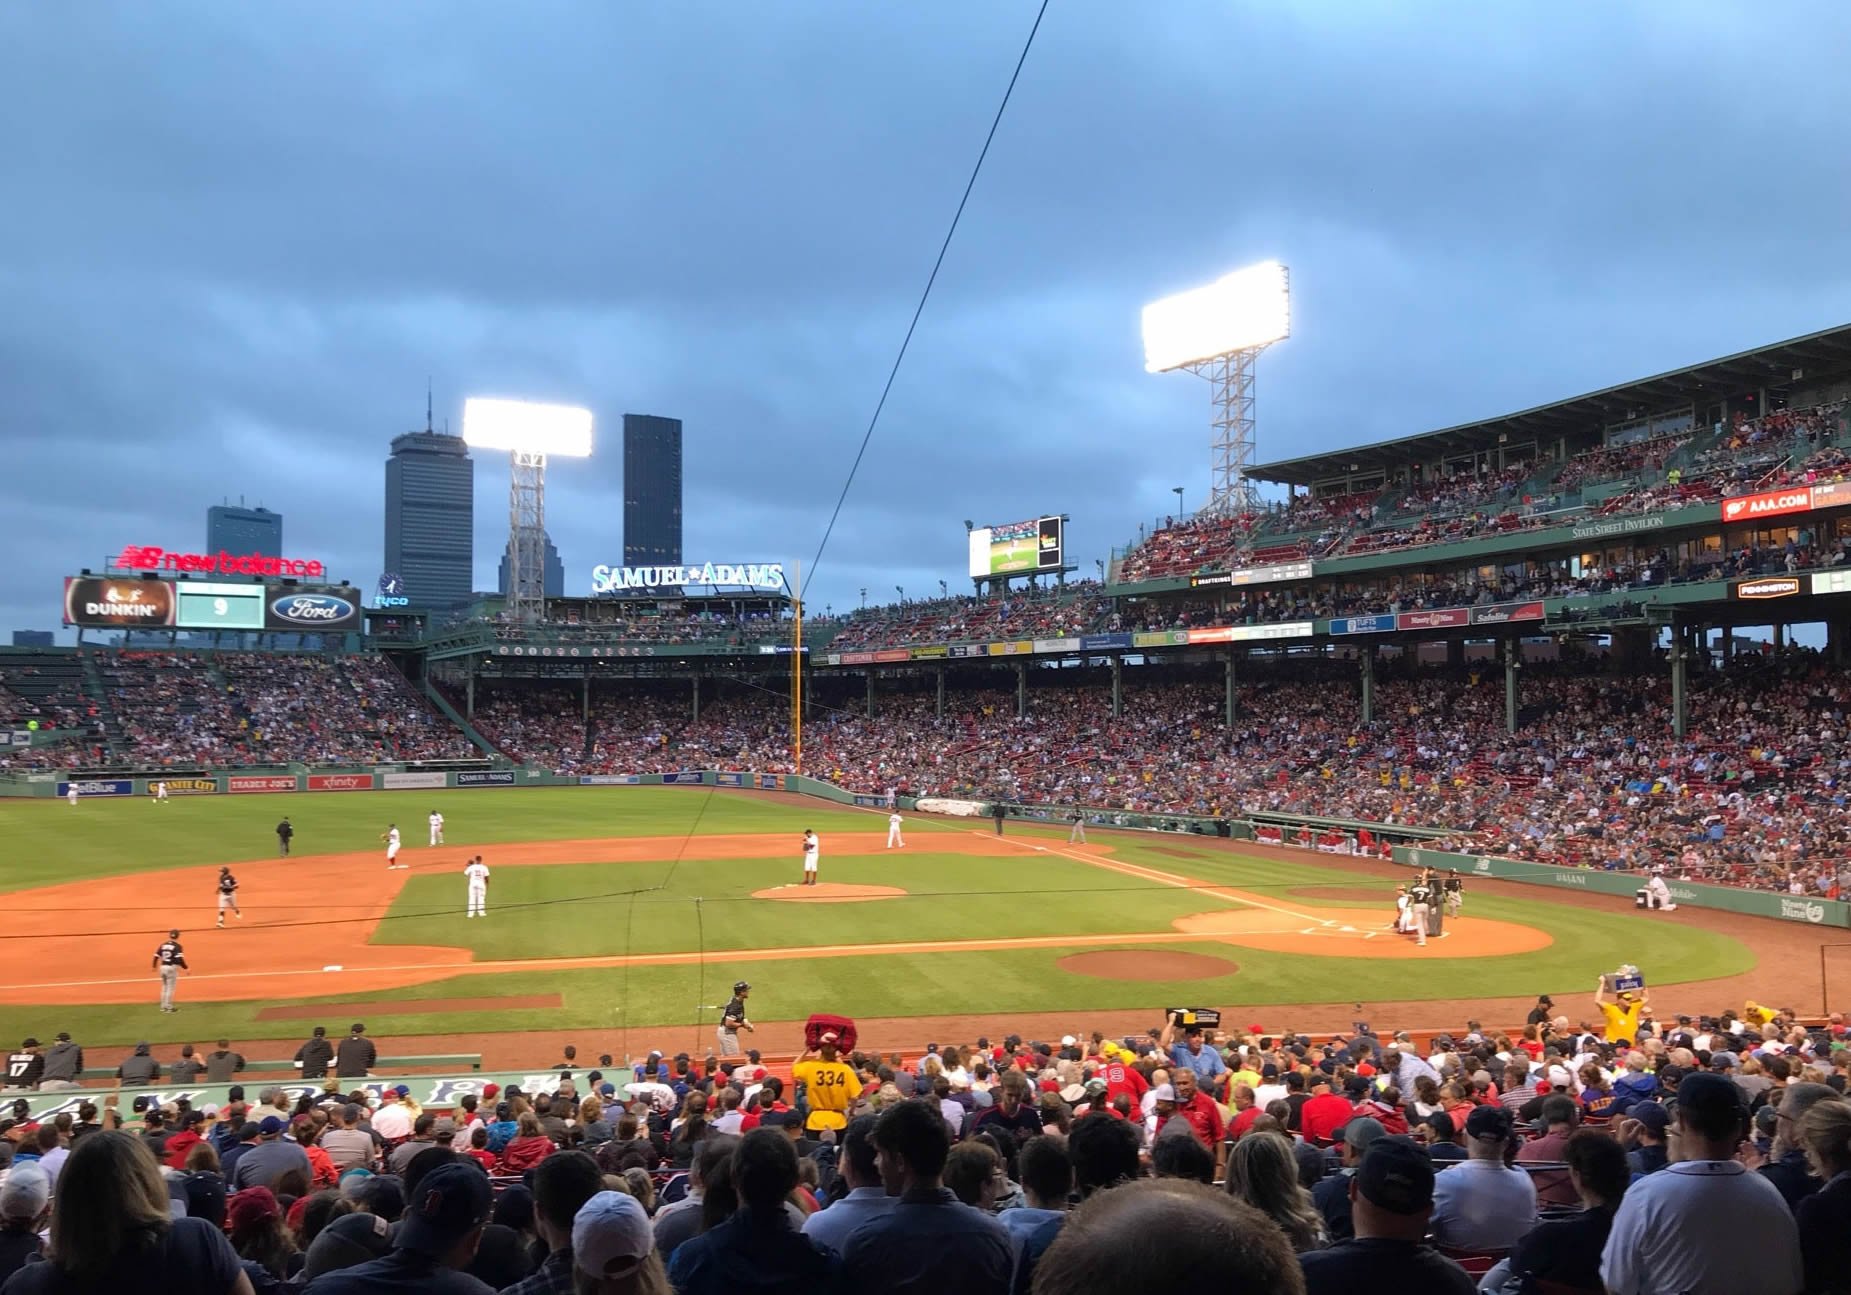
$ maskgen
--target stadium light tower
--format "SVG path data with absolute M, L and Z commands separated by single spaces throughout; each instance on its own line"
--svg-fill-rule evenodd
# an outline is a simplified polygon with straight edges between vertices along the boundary
M 592 451 L 592 413 L 577 407 L 499 399 L 469 398 L 464 409 L 464 441 L 472 448 L 510 452 L 510 572 L 508 609 L 519 622 L 532 623 L 543 618 L 545 582 L 545 471 L 548 457 L 588 457 Z
M 1290 335 L 1288 269 L 1275 261 L 1266 261 L 1231 273 L 1212 284 L 1153 302 L 1141 312 L 1147 373 L 1187 370 L 1210 380 L 1214 410 L 1211 446 L 1212 483 L 1207 510 L 1211 515 L 1250 510 L 1258 500 L 1246 473 L 1252 463 L 1254 446 L 1254 367 L 1261 350 Z

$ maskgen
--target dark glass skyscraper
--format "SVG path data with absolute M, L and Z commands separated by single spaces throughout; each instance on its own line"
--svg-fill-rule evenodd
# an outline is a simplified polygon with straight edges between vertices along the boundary
M 404 592 L 414 607 L 458 605 L 470 599 L 473 577 L 473 463 L 462 438 L 425 430 L 395 437 L 385 469 L 384 571 L 402 578 Z
M 282 515 L 260 507 L 254 508 L 226 505 L 209 506 L 206 553 L 216 554 L 222 551 L 238 556 L 257 554 L 272 557 L 282 557 Z
M 543 596 L 547 598 L 559 598 L 564 596 L 564 581 L 563 562 L 555 545 L 548 536 L 543 533 Z M 512 541 L 508 542 L 499 565 L 498 590 L 503 596 L 507 595 L 512 584 Z
M 623 418 L 623 489 L 624 493 L 623 560 L 625 566 L 676 565 L 682 563 L 682 425 L 679 419 L 626 413 Z

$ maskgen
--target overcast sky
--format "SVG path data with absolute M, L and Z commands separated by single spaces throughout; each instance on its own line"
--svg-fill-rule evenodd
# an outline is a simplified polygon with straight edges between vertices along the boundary
M 202 548 L 207 505 L 238 496 L 285 513 L 286 550 L 369 587 L 382 568 L 383 464 L 392 435 L 422 426 L 427 374 L 453 428 L 470 392 L 582 402 L 597 413 L 599 456 L 551 473 L 548 518 L 573 593 L 587 593 L 593 564 L 621 561 L 621 413 L 660 413 L 685 420 L 687 559 L 809 561 L 1036 6 L 1032 0 L 835 3 L 205 3 L 0 5 L 0 71 L 8 121 L 0 154 L 0 489 L 12 554 L 0 571 L 0 628 L 54 626 L 62 577 L 132 543 Z M 1851 320 L 1851 87 L 1847 7 L 1649 0 L 1572 7 L 1329 0 L 1263 4 L 1054 0 L 810 597 L 835 609 L 964 582 L 964 526 L 1069 512 L 1069 552 L 1087 570 L 1186 490 L 1192 508 L 1208 488 L 1206 384 L 1142 372 L 1137 313 L 1144 302 L 1271 256 L 1292 267 L 1295 336 L 1264 356 L 1259 387 L 1261 460 L 1443 427 Z M 505 538 L 506 465 L 487 455 L 477 466 L 476 581 L 491 589 Z

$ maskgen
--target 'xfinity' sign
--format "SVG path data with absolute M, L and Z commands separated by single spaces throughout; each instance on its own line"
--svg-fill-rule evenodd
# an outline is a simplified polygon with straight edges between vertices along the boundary
M 753 564 L 723 564 L 707 563 L 703 565 L 618 567 L 598 565 L 592 571 L 592 590 L 593 594 L 696 585 L 740 587 L 777 591 L 786 587 L 781 563 Z

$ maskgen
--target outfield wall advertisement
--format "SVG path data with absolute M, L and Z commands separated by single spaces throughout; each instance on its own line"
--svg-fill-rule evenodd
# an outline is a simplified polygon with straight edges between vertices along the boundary
M 1645 875 L 1634 871 L 1601 871 L 1503 859 L 1489 856 L 1471 856 L 1413 847 L 1395 847 L 1394 861 L 1413 867 L 1429 867 L 1474 876 L 1630 897 L 1647 881 Z M 1838 900 L 1762 892 L 1677 879 L 1666 878 L 1674 902 L 1813 925 L 1851 927 L 1851 905 Z

